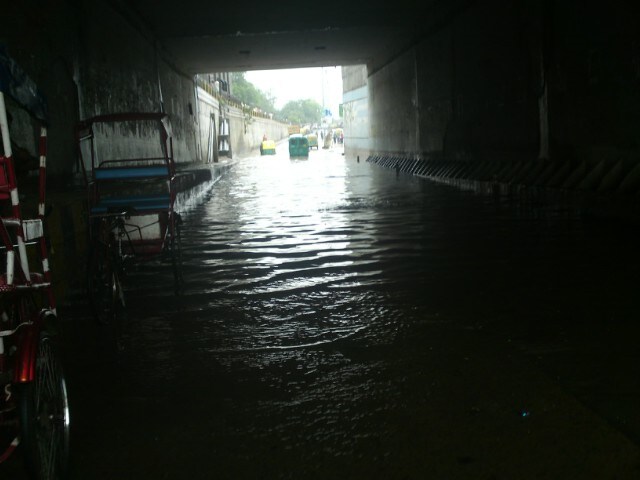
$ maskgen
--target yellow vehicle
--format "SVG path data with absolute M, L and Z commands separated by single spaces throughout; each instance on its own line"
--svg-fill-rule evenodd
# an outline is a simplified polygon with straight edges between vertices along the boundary
M 299 134 L 300 132 L 300 126 L 298 125 L 289 125 L 288 128 L 288 134 L 290 135 Z
M 309 149 L 314 148 L 318 149 L 318 138 L 316 134 L 310 133 L 306 135 L 309 145 Z
M 261 155 L 274 155 L 276 154 L 276 150 L 275 143 L 273 140 L 266 140 L 261 143 L 260 149 Z

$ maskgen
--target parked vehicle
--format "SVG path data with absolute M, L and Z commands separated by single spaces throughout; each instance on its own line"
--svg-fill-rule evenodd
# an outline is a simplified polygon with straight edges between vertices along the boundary
M 308 157 L 309 153 L 309 143 L 308 139 L 304 136 L 300 134 L 295 134 L 290 136 L 289 141 L 289 153 L 290 157 Z
M 29 478 L 35 480 L 57 480 L 63 478 L 68 467 L 70 419 L 65 377 L 56 347 L 56 323 L 57 313 L 49 260 L 49 245 L 46 236 L 45 192 L 46 180 L 47 130 L 46 103 L 33 82 L 4 50 L 0 49 L 0 135 L 3 146 L 0 157 L 0 277 L 0 464 L 8 459 L 19 445 Z M 18 155 L 9 134 L 9 122 L 4 97 L 10 97 L 31 116 L 34 125 L 39 127 L 38 147 L 39 163 L 37 182 L 37 209 L 29 203 L 21 205 L 23 196 L 18 194 L 18 181 L 29 180 L 19 173 L 26 165 L 19 165 L 26 160 Z
M 309 143 L 309 147 L 310 149 L 315 147 L 317 151 L 318 147 L 318 138 L 316 134 L 314 134 L 310 133 L 312 134 L 307 134 L 306 137 Z
M 175 208 L 176 193 L 175 168 L 171 130 L 168 116 L 163 113 L 130 112 L 97 116 L 81 121 L 77 127 L 77 139 L 88 199 L 87 220 L 89 243 L 87 270 L 87 292 L 94 316 L 99 324 L 111 327 L 117 344 L 126 314 L 122 281 L 126 263 L 144 261 L 167 256 L 173 268 L 175 293 L 181 293 L 183 283 L 181 265 L 180 236 L 181 219 Z M 158 144 L 141 157 L 137 154 L 127 158 L 111 157 L 108 149 L 101 147 L 111 139 L 102 133 L 106 129 L 114 130 L 114 126 L 128 125 L 136 129 L 154 131 L 158 136 Z

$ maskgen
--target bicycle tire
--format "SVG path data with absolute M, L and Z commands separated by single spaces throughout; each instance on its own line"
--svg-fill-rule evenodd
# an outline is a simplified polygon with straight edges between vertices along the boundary
M 70 421 L 68 398 L 64 373 L 51 337 L 43 332 L 39 337 L 36 355 L 36 374 L 34 380 L 25 384 L 18 385 L 18 395 L 20 422 L 20 448 L 24 456 L 26 470 L 31 480 L 61 480 L 65 478 L 68 470 Z
M 119 333 L 124 316 L 125 300 L 119 271 L 113 254 L 107 246 L 96 242 L 90 249 L 86 284 L 90 307 L 94 318 L 99 325 L 115 326 Z
M 182 294 L 184 289 L 184 280 L 182 272 L 181 225 L 182 222 L 179 214 L 174 214 L 176 218 L 173 221 L 173 229 L 170 242 L 172 266 L 174 275 L 174 293 L 178 295 Z

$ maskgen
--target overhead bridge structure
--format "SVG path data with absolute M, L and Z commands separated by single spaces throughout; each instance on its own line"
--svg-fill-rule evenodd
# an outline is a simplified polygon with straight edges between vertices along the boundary
M 24 0 L 3 9 L 4 26 L 0 40 L 42 87 L 50 102 L 52 172 L 63 177 L 76 168 L 72 133 L 73 125 L 82 118 L 118 111 L 166 111 L 174 121 L 177 156 L 185 162 L 207 162 L 206 128 L 195 95 L 194 75 L 201 73 L 343 65 L 345 141 L 346 155 L 362 157 L 381 165 L 407 166 L 407 172 L 437 172 L 429 177 L 461 185 L 512 185 L 568 189 L 591 195 L 613 195 L 627 206 L 640 190 L 639 142 L 640 118 L 640 44 L 638 11 L 626 2 L 595 2 L 539 0 L 508 2 L 493 0 L 426 0 L 422 2 L 289 2 L 206 2 L 202 0 L 68 0 L 63 2 Z

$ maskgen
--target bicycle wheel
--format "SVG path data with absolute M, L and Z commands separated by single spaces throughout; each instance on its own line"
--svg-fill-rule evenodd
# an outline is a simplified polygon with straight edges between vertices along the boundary
M 42 333 L 37 346 L 35 372 L 35 379 L 31 382 L 19 386 L 20 433 L 21 437 L 20 447 L 23 452 L 28 473 L 32 480 L 60 480 L 65 477 L 68 464 L 70 419 L 65 378 L 51 339 L 47 334 Z
M 182 221 L 179 214 L 174 214 L 175 218 L 173 222 L 173 230 L 170 243 L 171 252 L 171 258 L 174 276 L 174 291 L 176 295 L 180 295 L 183 291 L 183 287 L 184 281 L 182 273 L 182 263 L 181 240 L 181 229 Z
M 90 306 L 95 320 L 101 325 L 109 325 L 115 327 L 119 332 L 123 318 L 125 305 L 124 294 L 120 279 L 119 269 L 113 254 L 109 247 L 96 241 L 90 248 L 87 277 L 87 288 Z

